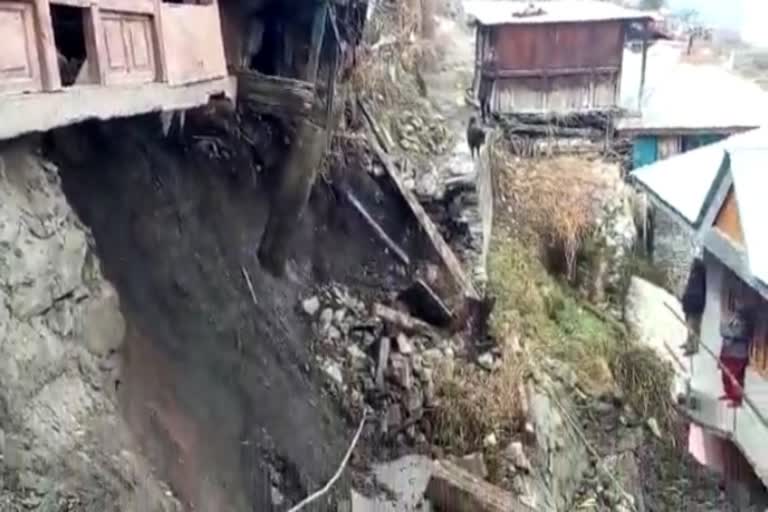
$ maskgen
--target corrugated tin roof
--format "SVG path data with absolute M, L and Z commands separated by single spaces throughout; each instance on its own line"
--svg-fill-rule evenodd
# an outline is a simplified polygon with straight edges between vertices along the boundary
M 730 163 L 730 170 L 733 181 L 736 200 L 744 238 L 749 266 L 752 275 L 763 283 L 768 285 L 768 231 L 765 226 L 768 219 L 768 202 L 765 195 L 768 190 L 768 144 L 760 149 L 737 149 L 729 151 Z
M 618 124 L 619 130 L 644 132 L 648 133 L 693 130 L 732 130 L 758 127 L 768 120 L 768 94 L 755 83 L 737 75 L 721 65 L 711 64 L 693 64 L 679 62 L 680 48 L 673 44 L 657 43 L 649 53 L 645 88 L 641 105 L 640 117 L 622 119 Z M 636 111 L 638 107 L 637 95 L 639 91 L 640 55 L 625 51 L 621 89 L 622 93 L 621 107 Z
M 627 20 L 653 19 L 653 14 L 646 12 L 624 8 L 612 3 L 593 0 L 555 0 L 534 2 L 515 0 L 469 0 L 464 3 L 464 8 L 470 19 L 483 25 L 526 24 Z
M 632 173 L 634 179 L 693 227 L 697 227 L 708 206 L 707 201 L 710 196 L 710 192 L 716 184 L 726 156 L 726 151 L 755 148 L 768 148 L 768 128 L 762 128 L 729 137 L 721 142 L 703 147 L 656 162 L 650 165 L 639 168 Z

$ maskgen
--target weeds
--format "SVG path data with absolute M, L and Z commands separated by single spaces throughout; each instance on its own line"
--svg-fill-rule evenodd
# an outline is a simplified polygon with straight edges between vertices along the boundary
M 491 374 L 473 366 L 465 366 L 452 370 L 446 366 L 440 369 L 436 378 L 437 390 L 440 401 L 435 413 L 435 442 L 457 453 L 465 453 L 482 446 L 483 439 L 491 433 L 506 439 L 518 428 L 522 418 L 525 398 L 522 383 L 526 364 L 511 356 L 504 358 L 501 368 Z

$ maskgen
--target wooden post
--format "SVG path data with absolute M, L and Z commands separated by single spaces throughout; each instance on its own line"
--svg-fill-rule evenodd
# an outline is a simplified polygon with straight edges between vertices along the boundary
M 642 49 L 641 72 L 638 99 L 638 110 L 642 111 L 643 96 L 644 92 L 646 76 L 648 41 L 648 22 L 643 23 L 642 40 Z
M 325 32 L 328 9 L 327 3 L 323 2 L 317 9 L 313 23 L 311 38 L 310 53 L 303 79 L 314 83 L 317 77 L 321 50 Z
M 279 277 L 283 277 L 293 232 L 297 227 L 308 201 L 315 178 L 321 164 L 326 138 L 326 131 L 305 118 L 300 123 L 297 129 L 288 155 L 284 165 L 281 169 L 276 189 L 270 196 L 270 207 L 269 216 L 263 233 L 258 251 L 258 258 L 262 266 L 273 275 Z
M 34 0 L 35 10 L 35 15 L 36 37 L 38 48 L 38 53 L 41 59 L 41 66 L 43 86 L 44 90 L 49 91 L 53 91 L 60 90 L 62 87 L 57 57 L 50 6 L 47 0 Z
M 155 45 L 155 63 L 157 71 L 157 76 L 156 80 L 160 82 L 168 82 L 168 67 L 166 57 L 166 53 L 164 45 L 162 11 L 162 0 L 154 0 L 154 11 L 153 22 Z
M 96 84 L 102 85 L 106 85 L 107 58 L 99 9 L 97 4 L 91 4 L 89 8 L 84 13 L 84 25 L 87 53 L 87 59 L 92 68 L 91 73 L 91 77 Z

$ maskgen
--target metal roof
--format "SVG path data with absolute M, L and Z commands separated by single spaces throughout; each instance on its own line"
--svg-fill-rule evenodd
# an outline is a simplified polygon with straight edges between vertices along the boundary
M 740 149 L 759 148 L 768 148 L 768 128 L 760 128 L 730 137 L 721 142 L 701 147 L 654 163 L 637 169 L 632 174 L 633 179 L 675 213 L 693 228 L 697 228 L 708 208 L 712 190 L 716 185 L 722 171 L 727 151 L 732 152 Z
M 654 201 L 670 210 L 692 229 L 697 231 L 707 248 L 716 252 L 716 256 L 768 299 L 768 231 L 764 228 L 768 214 L 768 202 L 765 197 L 765 192 L 768 188 L 768 127 L 733 136 L 722 142 L 701 148 L 640 168 L 633 172 L 633 179 L 649 192 Z M 731 187 L 733 188 L 744 240 L 744 247 L 731 241 L 720 243 L 730 239 L 720 236 L 712 227 Z
M 692 131 L 731 132 L 761 126 L 768 118 L 768 94 L 756 83 L 738 76 L 722 65 L 684 63 L 679 61 L 680 49 L 678 45 L 659 42 L 649 50 L 645 90 L 640 107 L 640 116 L 624 118 L 618 122 L 618 130 L 640 133 L 688 132 Z M 638 103 L 640 55 L 625 51 L 621 89 L 622 93 L 621 106 L 637 112 Z
M 607 21 L 612 20 L 624 20 L 629 21 L 655 18 L 651 13 L 642 11 L 624 8 L 612 3 L 594 0 L 560 0 L 538 1 L 534 2 L 517 0 L 467 0 L 464 4 L 464 9 L 472 21 L 484 25 L 509 25 L 555 23 Z

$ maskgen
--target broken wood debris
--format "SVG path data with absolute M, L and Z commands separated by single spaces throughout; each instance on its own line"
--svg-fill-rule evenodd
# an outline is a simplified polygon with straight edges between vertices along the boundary
M 400 246 L 393 240 L 389 236 L 369 213 L 353 193 L 353 192 L 347 189 L 342 191 L 343 194 L 378 237 L 405 267 L 410 266 L 410 258 Z
M 379 342 L 379 346 L 375 379 L 375 384 L 378 389 L 382 389 L 384 385 L 384 376 L 387 366 L 391 349 L 391 340 L 387 337 L 382 337 Z
M 313 109 L 315 94 L 315 88 L 312 83 L 299 80 L 267 75 L 251 70 L 238 72 L 238 101 L 249 111 L 256 114 L 267 114 L 282 117 L 307 117 Z
M 384 321 L 393 325 L 399 328 L 404 332 L 408 334 L 418 334 L 432 338 L 438 338 L 437 334 L 435 330 L 430 324 L 394 309 L 379 303 L 375 303 L 372 310 L 373 314 Z
M 434 507 L 445 512 L 514 512 L 521 511 L 530 512 L 536 509 L 522 503 L 511 494 L 485 481 L 450 461 L 443 460 L 434 462 L 431 476 L 425 494 Z
M 438 327 L 449 327 L 454 318 L 453 312 L 449 308 L 432 288 L 422 279 L 417 279 L 413 284 L 399 294 L 398 299 L 407 305 L 410 311 L 415 315 Z
M 369 140 L 376 156 L 383 165 L 386 171 L 423 230 L 432 243 L 433 247 L 448 271 L 465 296 L 478 299 L 479 295 L 456 256 L 446 242 L 412 191 L 405 187 L 391 158 L 382 148 L 378 140 Z M 364 106 L 361 102 L 366 119 L 371 130 L 374 134 L 374 139 L 379 139 L 375 134 L 380 131 L 373 117 L 365 111 Z

